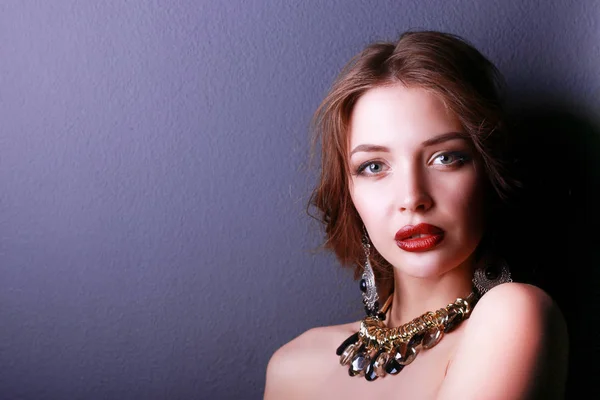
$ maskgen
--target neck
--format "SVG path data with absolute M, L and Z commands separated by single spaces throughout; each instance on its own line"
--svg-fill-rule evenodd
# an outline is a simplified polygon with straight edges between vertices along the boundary
M 472 260 L 469 259 L 459 266 L 440 276 L 428 278 L 423 278 L 406 275 L 395 269 L 394 274 L 394 290 L 391 308 L 387 317 L 387 327 L 393 327 L 399 326 L 429 311 L 433 311 L 443 307 L 453 302 L 459 297 L 466 298 L 472 290 Z

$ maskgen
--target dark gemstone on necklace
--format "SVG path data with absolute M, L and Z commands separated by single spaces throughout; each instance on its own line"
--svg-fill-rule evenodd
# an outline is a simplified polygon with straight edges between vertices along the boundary
M 378 316 L 377 314 L 378 318 L 382 321 L 385 321 L 386 317 L 385 313 L 381 312 L 379 312 Z
M 400 364 L 406 366 L 413 362 L 419 352 L 418 348 L 410 347 L 406 344 L 401 344 L 396 348 L 396 352 L 394 354 L 394 360 Z
M 365 280 L 366 279 L 361 279 L 360 282 L 360 289 L 362 292 L 366 292 L 367 288 L 367 284 Z
M 341 356 L 343 352 L 347 347 L 349 345 L 352 343 L 356 343 L 356 340 L 357 342 L 359 336 L 359 332 L 356 332 L 343 341 L 344 342 L 337 348 L 336 353 L 339 356 Z
M 418 334 L 416 334 L 410 339 L 408 343 L 408 347 L 415 347 L 421 343 L 425 335 L 425 332 Z
M 489 267 L 485 269 L 485 274 L 486 278 L 490 280 L 494 280 L 498 278 L 498 271 L 493 267 Z
M 376 358 L 374 358 L 367 366 L 365 372 L 365 379 L 368 381 L 373 381 L 377 379 L 378 375 L 376 373 L 373 363 L 375 362 Z
M 385 367 L 385 371 L 389 374 L 394 375 L 400 372 L 404 367 L 404 366 L 400 364 L 393 358 L 391 358 Z
M 369 363 L 369 359 L 363 351 L 359 351 L 356 355 L 351 362 L 349 370 L 349 376 L 355 376 L 361 374 L 365 369 Z
M 454 330 L 462 321 L 462 314 L 456 314 L 452 317 L 451 317 L 445 326 L 444 331 L 444 333 L 448 333 Z
M 365 379 L 368 381 L 373 381 L 378 378 L 374 365 L 379 357 L 383 351 L 384 350 L 378 350 L 375 355 L 371 358 L 369 363 L 366 367 L 365 372 Z

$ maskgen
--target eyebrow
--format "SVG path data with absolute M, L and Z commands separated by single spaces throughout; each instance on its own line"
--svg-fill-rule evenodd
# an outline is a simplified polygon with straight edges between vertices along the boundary
M 442 143 L 448 141 L 457 139 L 466 140 L 469 138 L 469 134 L 462 132 L 447 132 L 434 137 L 422 142 L 421 146 L 426 147 Z M 357 146 L 351 151 L 350 156 L 358 152 L 390 152 L 389 148 L 385 146 L 369 144 L 362 144 Z

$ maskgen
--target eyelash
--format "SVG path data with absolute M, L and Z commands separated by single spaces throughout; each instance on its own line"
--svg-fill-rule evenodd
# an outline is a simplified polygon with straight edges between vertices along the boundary
M 438 157 L 447 156 L 454 157 L 455 159 L 452 163 L 448 164 L 436 164 L 448 167 L 455 168 L 459 167 L 463 165 L 470 160 L 469 156 L 462 152 L 448 152 L 442 153 L 436 156 L 434 160 L 440 158 Z M 363 163 L 356 169 L 355 176 L 370 175 L 378 175 L 378 173 L 369 174 L 365 174 L 364 171 L 368 166 L 375 164 L 382 164 L 381 162 L 374 160 L 370 160 Z

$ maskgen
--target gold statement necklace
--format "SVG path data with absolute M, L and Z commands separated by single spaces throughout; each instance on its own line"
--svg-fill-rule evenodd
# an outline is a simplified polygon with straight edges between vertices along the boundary
M 454 302 L 436 311 L 427 312 L 407 323 L 395 328 L 387 328 L 384 322 L 385 314 L 391 305 L 392 295 L 388 297 L 380 312 L 371 312 L 367 306 L 367 317 L 361 321 L 360 330 L 349 337 L 337 348 L 336 353 L 340 358 L 340 364 L 348 367 L 349 376 L 363 376 L 368 381 L 373 381 L 388 374 L 395 375 L 414 360 L 421 349 L 429 349 L 435 346 L 442 338 L 446 334 L 452 331 L 464 320 L 468 318 L 479 297 L 476 291 L 472 291 L 465 299 L 459 298 Z M 362 279 L 361 284 L 361 289 L 364 293 L 370 285 Z

